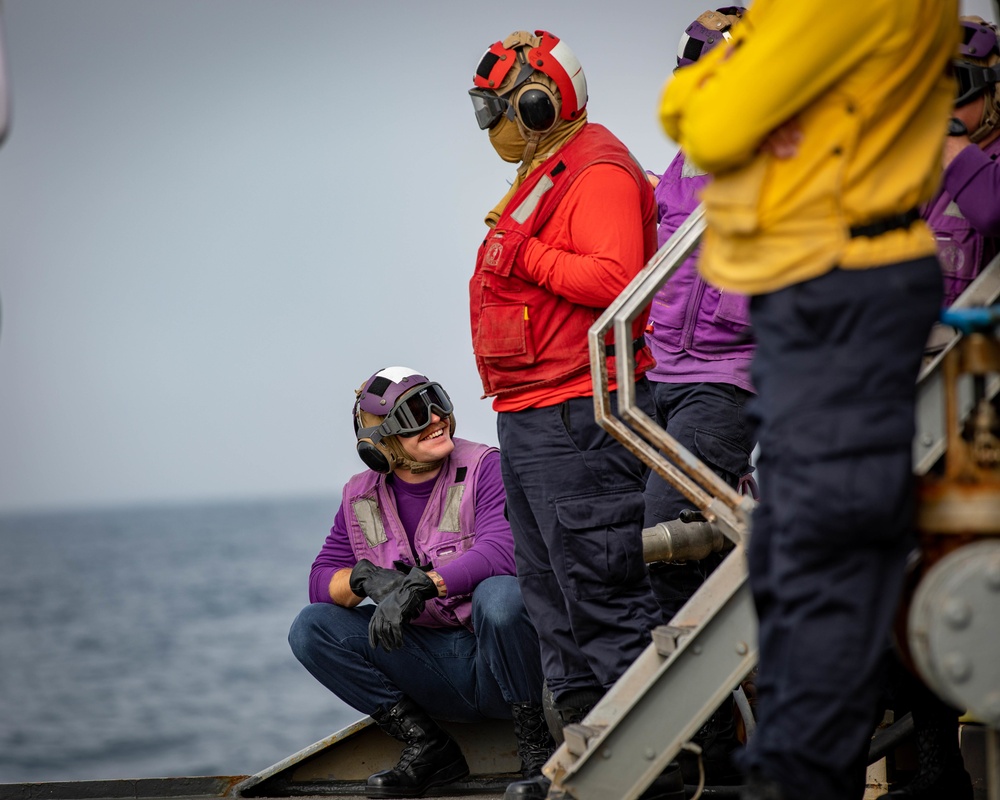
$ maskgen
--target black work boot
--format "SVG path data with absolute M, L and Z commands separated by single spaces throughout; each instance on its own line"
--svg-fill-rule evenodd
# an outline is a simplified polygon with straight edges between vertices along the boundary
M 556 746 L 548 727 L 542 706 L 528 703 L 517 703 L 512 706 L 515 735 L 517 739 L 518 751 L 521 762 L 521 772 L 524 780 L 514 782 L 508 786 L 504 796 L 505 800 L 525 800 L 544 799 L 548 793 L 549 781 L 541 774 L 542 767 L 555 750 Z
M 908 784 L 882 796 L 887 800 L 972 800 L 974 795 L 971 779 L 965 768 L 958 742 L 957 717 L 950 720 L 924 720 L 917 718 L 915 709 L 915 737 L 918 765 L 918 772 Z
M 456 742 L 436 724 L 420 706 L 406 697 L 389 710 L 379 709 L 372 715 L 381 730 L 406 745 L 395 768 L 373 774 L 367 779 L 366 796 L 370 798 L 420 797 L 429 789 L 449 784 L 467 777 L 470 771 L 464 755 Z
M 512 713 L 515 733 L 521 765 L 521 774 L 527 780 L 541 775 L 542 767 L 555 750 L 556 746 L 545 720 L 543 708 L 539 705 L 528 703 L 517 703 L 512 705 Z
M 563 741 L 562 728 L 569 724 L 581 722 L 604 693 L 601 689 L 573 691 L 557 704 L 547 686 L 543 689 L 543 708 L 538 709 L 542 715 L 542 723 L 548 726 L 554 750 L 554 745 Z M 509 784 L 504 795 L 504 800 L 545 800 L 551 783 L 540 771 L 548 756 L 538 766 L 538 772 L 533 776 L 525 775 L 525 779 Z M 519 736 L 519 755 L 521 752 L 521 745 Z M 515 731 L 518 723 L 515 715 Z

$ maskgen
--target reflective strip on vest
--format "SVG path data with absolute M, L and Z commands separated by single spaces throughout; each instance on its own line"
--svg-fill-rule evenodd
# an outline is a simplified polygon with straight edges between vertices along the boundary
M 382 520 L 377 501 L 373 498 L 362 498 L 352 502 L 352 508 L 369 546 L 373 548 L 387 541 L 387 537 Z
M 544 194 L 554 186 L 554 183 L 547 173 L 545 174 L 522 202 L 516 208 L 511 214 L 511 218 L 515 220 L 518 224 L 522 224 L 534 213 Z

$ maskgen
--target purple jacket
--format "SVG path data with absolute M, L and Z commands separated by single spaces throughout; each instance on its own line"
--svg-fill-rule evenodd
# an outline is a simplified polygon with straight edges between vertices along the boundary
M 646 373 L 650 380 L 675 383 L 716 382 L 732 384 L 752 392 L 749 370 L 754 344 L 750 331 L 749 302 L 745 296 L 723 291 L 708 284 L 697 271 L 698 248 L 675 272 L 653 299 L 646 336 L 657 365 Z M 658 241 L 661 247 L 699 204 L 699 192 L 709 179 L 679 152 L 662 176 L 655 190 L 659 214 Z
M 334 571 L 351 567 L 363 557 L 382 567 L 392 568 L 394 562 L 432 564 L 449 586 L 449 596 L 430 600 L 413 624 L 435 627 L 470 626 L 471 591 L 487 576 L 514 574 L 513 542 L 509 526 L 503 515 L 505 497 L 499 474 L 499 454 L 496 448 L 455 438 L 455 449 L 436 478 L 411 542 L 401 521 L 393 484 L 386 476 L 369 470 L 350 478 L 344 489 L 343 501 L 331 532 L 313 564 L 310 579 L 310 602 L 331 602 L 327 589 Z
M 1000 155 L 1000 138 L 983 149 L 973 145 L 965 147 L 945 170 L 938 194 L 924 207 L 923 216 L 937 238 L 938 254 L 944 276 L 944 307 L 950 306 L 978 274 L 1000 251 L 1000 164 L 997 160 Z

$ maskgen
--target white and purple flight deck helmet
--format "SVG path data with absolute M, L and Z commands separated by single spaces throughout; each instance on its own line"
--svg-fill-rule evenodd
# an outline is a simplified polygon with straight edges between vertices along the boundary
M 454 434 L 455 424 L 452 401 L 442 386 L 409 367 L 396 366 L 381 369 L 365 381 L 357 391 L 352 415 L 359 456 L 370 469 L 387 474 L 397 465 L 403 465 L 418 473 L 422 468 L 431 469 L 436 465 L 423 465 L 411 461 L 394 438 L 415 436 L 432 423 L 432 413 L 449 420 L 450 432 Z
M 677 59 L 677 68 L 690 65 L 722 42 L 732 39 L 730 30 L 743 16 L 746 9 L 740 6 L 731 6 L 703 12 L 698 18 L 687 27 L 678 44 Z

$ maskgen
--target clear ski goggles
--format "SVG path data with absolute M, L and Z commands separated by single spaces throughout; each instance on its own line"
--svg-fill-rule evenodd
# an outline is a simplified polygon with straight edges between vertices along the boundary
M 472 100 L 478 125 L 481 130 L 492 128 L 511 107 L 509 101 L 490 90 L 475 87 L 469 90 L 469 94 Z
M 972 102 L 990 87 L 1000 81 L 1000 63 L 987 67 L 963 61 L 953 61 L 953 70 L 958 86 L 956 97 L 954 103 L 957 108 Z
M 443 419 L 453 412 L 453 406 L 449 396 L 440 384 L 435 382 L 420 385 L 400 396 L 391 410 L 383 421 L 375 430 L 379 435 L 379 439 L 394 435 L 406 438 L 415 436 L 431 424 L 432 412 Z M 373 436 L 373 443 L 377 442 Z

